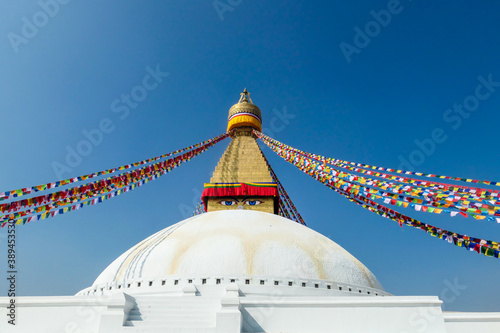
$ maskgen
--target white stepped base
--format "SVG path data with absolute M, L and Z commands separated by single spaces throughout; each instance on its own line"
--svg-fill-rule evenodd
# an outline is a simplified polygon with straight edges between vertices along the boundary
M 220 298 L 215 298 L 199 296 L 173 296 L 155 297 L 139 295 L 135 297 L 136 306 L 130 312 L 124 327 L 125 331 L 134 331 L 129 328 L 140 329 L 140 332 L 167 332 L 171 329 L 172 332 L 215 332 L 216 318 L 216 312 L 220 310 Z

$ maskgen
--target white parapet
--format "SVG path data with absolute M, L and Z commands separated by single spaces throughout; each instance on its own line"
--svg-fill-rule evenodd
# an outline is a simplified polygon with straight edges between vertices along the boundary
M 15 326 L 7 323 L 7 305 L 11 300 L 6 297 L 0 298 L 0 332 L 4 333 L 13 332 L 33 333 L 34 332 L 99 332 L 100 316 L 108 310 L 108 305 L 115 303 L 116 299 L 104 296 L 85 297 L 79 296 L 55 296 L 53 297 L 19 297 L 15 299 L 16 309 L 16 319 Z M 123 299 L 123 308 L 125 308 L 125 299 Z
M 243 332 L 250 332 L 338 332 L 361 333 L 370 332 L 399 333 L 403 332 L 408 333 L 424 332 L 429 333 L 447 333 L 441 309 L 441 301 L 436 297 L 419 296 L 415 297 L 370 297 L 366 296 L 358 297 L 282 297 L 278 294 L 270 297 L 250 298 L 240 298 L 243 317 Z
M 447 332 L 459 333 L 482 332 L 500 332 L 500 313 L 494 312 L 444 312 L 444 318 L 447 330 Z

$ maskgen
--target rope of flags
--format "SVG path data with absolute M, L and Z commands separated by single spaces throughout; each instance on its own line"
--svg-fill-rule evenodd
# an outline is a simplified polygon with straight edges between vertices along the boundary
M 145 184 L 150 180 L 153 180 L 169 171 L 165 170 L 160 175 L 154 176 L 150 178 L 145 179 L 116 191 L 111 192 L 104 195 L 100 195 L 92 199 L 87 201 L 83 201 L 73 205 L 68 206 L 58 209 L 49 211 L 45 211 L 39 214 L 32 215 L 24 218 L 14 219 L 8 219 L 8 221 L 3 220 L 1 223 L 2 228 L 8 223 L 12 221 L 12 223 L 21 224 L 29 223 L 29 222 L 41 220 L 60 215 L 73 211 L 78 210 L 86 206 L 93 205 L 103 202 L 109 199 L 130 191 Z
M 466 178 L 433 174 L 429 173 L 424 173 L 397 169 L 387 168 L 354 162 L 346 161 L 343 160 L 325 157 L 320 155 L 307 153 L 294 148 L 291 149 L 296 152 L 300 152 L 306 155 L 311 158 L 321 161 L 325 161 L 329 164 L 345 167 L 349 165 L 354 167 L 368 169 L 376 170 L 408 175 L 412 175 L 429 178 L 434 178 L 465 182 L 467 183 L 480 184 L 495 186 L 500 186 L 500 181 L 493 181 L 481 180 Z M 260 133 L 262 137 L 275 143 L 282 144 L 282 143 L 267 136 L 260 132 L 254 131 L 254 133 Z M 500 191 L 496 190 L 491 192 L 497 193 Z M 462 188 L 468 188 L 467 186 Z
M 184 154 L 139 168 L 75 187 L 31 198 L 14 201 L 0 205 L 0 211 L 5 215 L 0 215 L 0 223 L 2 228 L 10 221 L 20 224 L 47 218 L 83 208 L 84 205 L 93 205 L 132 190 L 169 172 L 184 162 L 188 161 L 229 136 L 229 132 L 222 135 L 206 141 L 201 145 L 193 145 L 191 151 L 186 148 L 161 156 L 171 156 L 187 150 Z M 148 161 L 155 161 L 159 159 L 155 157 Z M 127 165 L 122 170 L 132 168 Z M 137 166 L 143 164 L 142 162 L 137 162 Z M 105 172 L 95 174 L 108 174 Z
M 203 146 L 214 141 L 227 137 L 228 133 L 226 133 L 219 136 L 172 152 L 137 162 L 110 169 L 92 173 L 59 181 L 44 184 L 35 186 L 2 192 L 0 194 L 0 201 L 6 200 L 11 198 L 15 198 L 33 193 L 55 188 L 77 182 L 86 180 L 92 178 L 125 170 L 149 163 L 179 154 L 179 153 Z
M 196 216 L 202 214 L 206 212 L 205 209 L 204 204 L 202 200 L 200 200 L 200 201 L 193 212 L 191 216 Z
M 143 169 L 132 172 L 129 172 L 85 185 L 29 199 L 24 199 L 21 201 L 13 202 L 16 210 L 26 207 L 33 207 L 33 208 L 18 212 L 12 212 L 13 208 L 11 206 L 8 214 L 0 218 L 0 223 L 9 220 L 44 212 L 79 201 L 85 200 L 97 196 L 111 192 L 116 189 L 121 189 L 126 188 L 139 182 L 144 179 L 149 180 L 155 179 L 160 175 L 164 174 L 163 171 L 169 171 L 181 163 L 174 158 L 172 161 L 163 161 L 147 168 L 147 172 Z M 3 204 L 6 206 L 10 204 Z
M 302 154 L 298 150 L 270 138 L 259 132 L 254 131 L 254 134 L 264 142 L 267 146 L 281 157 L 318 181 L 329 187 L 352 202 L 370 211 L 382 216 L 398 222 L 401 226 L 404 224 L 424 231 L 432 236 L 439 238 L 460 247 L 489 256 L 498 258 L 500 253 L 499 242 L 472 237 L 446 230 L 424 223 L 400 213 L 394 210 L 374 201 L 377 199 L 385 199 L 384 203 L 392 203 L 393 198 L 384 197 L 383 193 L 389 193 L 389 191 L 381 191 L 373 189 L 369 186 L 374 186 L 375 182 L 365 181 L 362 186 L 355 183 L 355 175 L 349 174 L 345 174 L 341 176 L 342 171 L 326 165 L 326 158 L 318 159 L 309 157 L 307 153 Z M 386 184 L 384 190 L 392 190 Z M 394 195 L 401 195 L 398 190 Z
M 267 165 L 269 169 L 273 182 L 277 184 L 279 196 L 279 215 L 306 226 L 305 222 L 290 198 L 271 166 L 264 154 L 262 154 Z
M 285 159 L 293 159 L 298 162 L 303 160 L 307 165 L 330 175 L 343 184 L 349 184 L 366 195 L 371 195 L 384 197 L 384 203 L 436 214 L 447 214 L 453 217 L 459 215 L 466 217 L 472 217 L 478 220 L 496 221 L 500 224 L 500 200 L 498 191 L 494 191 L 489 189 L 468 187 L 466 188 L 451 184 L 442 184 L 427 182 L 421 180 L 389 175 L 363 170 L 380 179 L 364 177 L 358 174 L 350 173 L 340 167 L 327 164 L 327 159 L 316 157 L 320 155 L 309 154 L 283 144 L 260 133 L 258 135 L 265 143 L 285 152 Z M 397 180 L 396 182 L 386 181 L 390 177 Z

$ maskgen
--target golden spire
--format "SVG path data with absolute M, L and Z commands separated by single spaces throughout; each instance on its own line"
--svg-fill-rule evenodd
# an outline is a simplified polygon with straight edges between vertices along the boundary
M 238 209 L 256 210 L 276 214 L 278 213 L 278 192 L 277 185 L 273 180 L 264 156 L 251 130 L 256 129 L 261 131 L 261 110 L 250 100 L 250 94 L 245 87 L 238 102 L 230 108 L 228 120 L 228 131 L 236 129 L 232 136 L 232 140 L 220 160 L 209 183 L 205 184 L 202 197 L 207 211 Z

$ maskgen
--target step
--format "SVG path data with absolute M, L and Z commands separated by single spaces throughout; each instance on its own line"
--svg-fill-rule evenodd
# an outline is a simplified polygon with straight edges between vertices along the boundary
M 237 147 L 233 147 L 229 150 L 225 151 L 222 157 L 234 154 L 236 155 L 238 154 L 242 154 L 246 155 L 250 153 L 262 155 L 262 151 L 257 147 L 255 146 L 251 146 L 243 147 L 245 146 L 241 146 Z
M 199 317 L 204 316 L 208 313 L 207 308 L 200 310 L 201 309 L 193 310 L 190 308 L 186 308 L 175 311 L 172 309 L 156 309 L 152 308 L 147 310 L 135 310 L 130 311 L 129 316 L 130 318 L 134 317 L 155 316 L 161 316 L 165 315 L 168 316 L 171 314 L 176 314 L 174 315 L 186 313 L 188 311 L 194 317 Z M 211 307 L 208 309 L 216 309 L 213 311 L 218 311 L 220 308 Z
M 202 310 L 208 308 L 206 307 L 220 306 L 220 303 L 215 303 L 209 302 L 211 303 L 206 303 L 190 304 L 186 303 L 182 304 L 163 303 L 153 304 L 143 304 L 139 303 L 136 308 L 140 311 L 142 309 L 163 309 L 168 308 L 168 309 L 172 308 L 174 309 L 179 308 L 183 309 L 185 308 L 189 308 L 193 310 Z M 133 312 L 135 309 L 134 307 Z
M 135 314 L 158 313 L 165 312 L 167 311 L 172 313 L 181 312 L 186 311 L 184 310 L 189 310 L 193 313 L 203 313 L 207 311 L 207 309 L 219 309 L 221 308 L 220 304 L 214 304 L 210 303 L 212 304 L 207 304 L 203 306 L 181 305 L 172 305 L 150 306 L 138 306 L 133 308 L 130 312 L 131 314 Z
M 269 168 L 264 164 L 259 164 L 254 162 L 250 163 L 243 164 L 239 163 L 234 163 L 230 162 L 232 163 L 226 163 L 219 165 L 215 166 L 215 171 L 227 169 L 228 170 L 240 169 L 241 170 L 246 170 L 250 171 L 255 170 L 255 171 L 260 170 L 268 172 Z
M 213 309 L 207 310 L 203 312 L 189 312 L 189 309 L 185 309 L 185 311 L 178 311 L 174 312 L 170 311 L 158 312 L 151 313 L 147 312 L 144 312 L 140 314 L 129 314 L 128 319 L 131 320 L 143 320 L 147 318 L 168 318 L 174 320 L 175 318 L 182 317 L 190 318 L 193 320 L 203 320 L 210 319 L 214 313 L 218 311 L 217 309 Z
M 156 298 L 158 299 L 152 298 L 141 298 L 135 297 L 135 303 L 139 305 L 173 305 L 177 306 L 178 305 L 182 305 L 187 304 L 195 306 L 199 304 L 200 305 L 215 304 L 220 302 L 220 298 L 212 297 L 194 296 L 196 297 L 184 297 L 180 296 L 178 297 L 174 297 Z
M 153 333 L 216 333 L 215 327 L 180 327 L 158 326 L 153 326 L 147 325 L 149 326 L 142 326 L 138 332 L 137 327 L 131 326 L 126 326 L 122 327 L 122 332 L 126 333 L 127 332 Z
M 248 163 L 252 163 L 260 165 L 266 165 L 264 158 L 257 156 L 253 155 L 255 156 L 237 156 L 221 158 L 218 163 L 218 166 L 229 163 L 237 163 L 241 164 Z
M 220 300 L 220 298 L 213 297 L 199 296 L 193 296 L 195 297 L 190 296 L 186 297 L 178 296 L 176 297 L 154 298 L 153 297 L 149 298 L 135 298 L 135 302 L 144 304 L 148 303 L 149 304 L 159 304 L 163 303 L 168 304 L 188 304 L 192 303 L 199 304 L 211 303 L 216 302 Z
M 158 317 L 134 318 L 128 318 L 124 325 L 125 326 L 143 326 L 148 325 L 155 326 L 186 327 L 184 326 L 193 327 L 214 327 L 216 319 L 215 314 L 211 317 L 195 318 L 185 315 L 180 315 L 176 317 Z
M 253 177 L 257 177 L 261 178 L 266 176 L 270 178 L 270 173 L 267 171 L 247 171 L 238 169 L 233 171 L 225 170 L 219 170 L 214 172 L 214 176 L 217 174 L 231 173 L 238 177 L 244 176 Z
M 168 328 L 189 328 L 191 329 L 196 328 L 213 329 L 216 327 L 215 320 L 212 322 L 193 323 L 187 321 L 181 322 L 183 321 L 175 322 L 158 322 L 126 321 L 122 327 L 128 327 L 141 328 L 140 332 L 142 333 L 145 328 L 167 329 Z M 160 331 L 163 332 L 165 331 Z
M 201 313 L 209 309 L 215 309 L 213 308 L 219 309 L 221 305 L 215 304 L 208 304 L 204 306 L 193 306 L 189 305 L 181 306 L 139 306 L 131 310 L 130 313 L 137 314 L 144 314 L 147 312 L 152 313 L 150 312 L 159 313 L 164 312 L 168 310 L 172 312 L 181 312 L 187 309 L 191 310 L 194 313 Z

